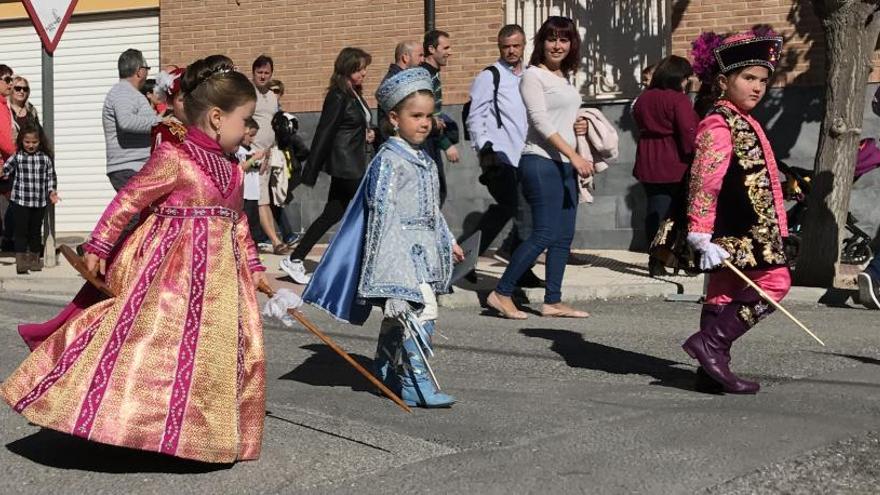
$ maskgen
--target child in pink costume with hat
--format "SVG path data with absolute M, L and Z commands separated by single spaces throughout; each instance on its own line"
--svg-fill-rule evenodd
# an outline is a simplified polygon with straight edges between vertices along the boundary
M 722 267 L 727 258 L 776 301 L 780 301 L 789 291 L 791 282 L 782 241 L 787 234 L 786 216 L 776 161 L 769 142 L 761 126 L 750 114 L 763 97 L 779 57 L 783 39 L 778 37 L 741 34 L 727 38 L 714 52 L 718 65 L 715 83 L 720 95 L 713 109 L 697 128 L 696 153 L 691 170 L 688 213 L 688 243 L 700 256 L 700 269 L 711 271 L 699 331 L 684 342 L 683 349 L 700 363 L 699 375 L 711 377 L 726 393 L 753 394 L 759 390 L 759 384 L 739 377 L 729 370 L 730 350 L 733 343 L 774 309 L 733 272 Z

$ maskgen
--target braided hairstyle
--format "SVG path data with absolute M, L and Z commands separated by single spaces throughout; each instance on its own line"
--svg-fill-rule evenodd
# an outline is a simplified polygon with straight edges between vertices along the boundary
M 255 88 L 246 76 L 235 70 L 232 60 L 224 55 L 213 55 L 197 60 L 188 66 L 182 78 L 181 89 L 184 95 L 184 106 L 187 119 L 189 123 L 194 124 L 202 120 L 210 108 L 218 107 L 225 112 L 231 112 L 238 107 L 256 100 Z

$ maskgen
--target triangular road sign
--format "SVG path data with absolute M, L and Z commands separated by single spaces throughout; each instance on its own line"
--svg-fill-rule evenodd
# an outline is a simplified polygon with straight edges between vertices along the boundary
M 29 15 L 46 51 L 50 54 L 54 52 L 70 19 L 78 0 L 21 0 Z

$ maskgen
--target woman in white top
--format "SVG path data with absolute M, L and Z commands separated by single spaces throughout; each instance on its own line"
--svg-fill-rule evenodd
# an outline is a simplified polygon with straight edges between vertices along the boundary
M 526 319 L 527 315 L 516 307 L 511 298 L 517 281 L 534 263 L 540 254 L 546 251 L 546 289 L 541 316 L 585 318 L 590 315 L 561 303 L 561 285 L 574 234 L 578 201 L 576 175 L 587 177 L 593 174 L 593 165 L 575 151 L 576 135 L 587 134 L 586 121 L 577 121 L 577 114 L 581 104 L 580 92 L 569 80 L 578 67 L 580 42 L 574 23 L 568 18 L 553 16 L 546 20 L 536 35 L 534 52 L 520 84 L 521 93 L 527 110 L 528 128 L 525 145 L 518 169 L 523 193 L 530 206 L 533 219 L 533 229 L 530 237 L 517 248 L 495 290 L 488 297 L 487 304 L 505 318 Z

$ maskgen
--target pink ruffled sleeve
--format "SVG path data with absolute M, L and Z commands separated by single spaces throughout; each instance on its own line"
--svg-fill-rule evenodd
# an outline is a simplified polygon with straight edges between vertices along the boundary
M 732 141 L 730 129 L 720 114 L 713 114 L 701 121 L 697 129 L 695 157 L 691 169 L 688 214 L 689 232 L 713 233 L 717 208 L 717 199 L 726 173 L 730 164 L 732 152 Z
M 180 162 L 180 151 L 169 143 L 164 143 L 150 158 L 141 171 L 131 178 L 124 188 L 120 190 L 106 209 L 92 232 L 89 240 L 84 244 L 83 249 L 98 256 L 103 259 L 107 259 L 124 229 L 134 216 L 173 190 L 176 184 Z
M 253 272 L 259 272 L 266 271 L 266 267 L 262 265 L 255 243 L 250 234 L 249 222 L 245 214 L 241 212 L 237 221 L 236 230 L 236 241 L 245 254 L 249 269 Z

